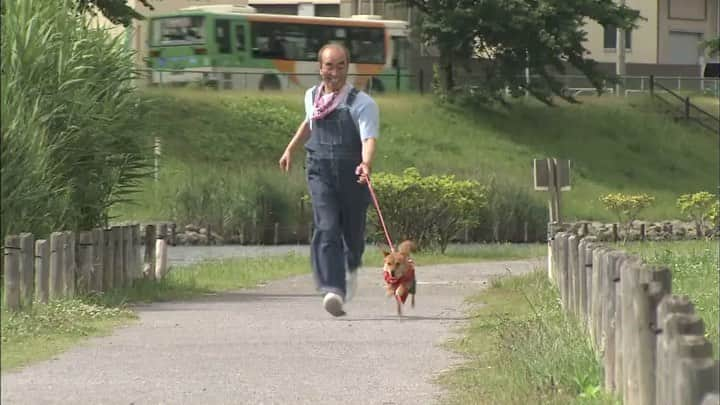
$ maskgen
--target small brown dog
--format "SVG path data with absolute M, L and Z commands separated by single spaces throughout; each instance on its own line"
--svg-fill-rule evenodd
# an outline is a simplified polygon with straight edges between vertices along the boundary
M 411 306 L 414 307 L 415 302 L 416 282 L 414 262 L 410 257 L 410 252 L 415 251 L 415 244 L 411 241 L 405 239 L 398 247 L 398 252 L 392 252 L 383 251 L 384 257 L 384 263 L 383 268 L 387 294 L 389 296 L 395 295 L 397 303 L 397 315 L 402 316 L 402 306 L 410 294 L 411 298 Z

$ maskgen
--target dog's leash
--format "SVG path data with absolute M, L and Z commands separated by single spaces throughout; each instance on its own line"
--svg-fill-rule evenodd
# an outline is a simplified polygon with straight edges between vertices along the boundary
M 366 178 L 367 183 L 371 196 L 379 218 L 385 234 L 385 236 L 392 252 L 395 252 L 395 250 L 385 224 L 379 205 L 378 201 L 371 183 L 369 175 Z

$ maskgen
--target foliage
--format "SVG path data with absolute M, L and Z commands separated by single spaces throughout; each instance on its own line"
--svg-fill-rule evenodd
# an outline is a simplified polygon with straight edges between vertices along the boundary
M 713 57 L 719 54 L 720 54 L 720 37 L 716 37 L 716 38 L 709 39 L 701 43 L 701 47 L 708 50 L 709 56 Z
M 12 232 L 33 232 L 37 237 L 60 228 L 89 228 L 107 221 L 107 209 L 114 204 L 124 201 L 147 173 L 148 148 L 137 135 L 142 117 L 141 105 L 134 93 L 131 81 L 134 76 L 131 54 L 123 48 L 120 37 L 114 38 L 106 31 L 93 28 L 86 18 L 68 13 L 70 0 L 13 0 L 5 2 L 2 29 L 2 160 L 2 235 Z
M 409 4 L 424 12 L 420 24 L 423 39 L 429 44 L 436 45 L 440 53 L 440 63 L 443 68 L 445 91 L 451 93 L 457 91 L 454 70 L 456 65 L 462 64 L 467 67 L 472 57 L 477 56 L 481 59 L 480 81 L 472 84 L 473 92 L 487 100 L 503 101 L 506 89 L 515 97 L 528 92 L 541 101 L 550 104 L 553 93 L 568 101 L 574 101 L 574 97 L 563 93 L 561 82 L 553 78 L 554 73 L 565 73 L 568 65 L 578 70 L 589 79 L 594 87 L 600 91 L 604 80 L 612 79 L 598 70 L 596 62 L 589 58 L 583 43 L 586 39 L 585 24 L 590 21 L 632 30 L 640 17 L 639 12 L 609 0 L 407 0 Z M 529 84 L 525 82 L 525 67 L 530 69 L 533 77 Z
M 465 225 L 472 224 L 474 220 L 471 214 L 477 207 L 486 203 L 484 189 L 475 181 L 457 180 L 451 175 L 433 175 L 422 177 L 415 167 L 404 169 L 402 176 L 388 173 L 378 173 L 374 175 L 373 186 L 380 204 L 384 219 L 393 240 L 398 242 L 405 239 L 413 239 L 420 249 L 436 246 L 444 253 L 449 242 Z M 375 213 L 371 211 L 372 223 L 378 223 L 379 219 L 375 218 Z
M 710 220 L 714 223 L 714 218 L 710 217 L 714 214 L 716 215 L 715 205 L 719 204 L 716 196 L 708 192 L 703 191 L 692 194 L 682 194 L 677 200 L 677 205 L 680 209 L 681 213 L 686 216 L 691 220 L 695 222 L 699 237 L 703 237 L 706 225 L 706 220 Z
M 625 239 L 627 239 L 632 221 L 638 218 L 639 212 L 648 207 L 654 202 L 655 198 L 644 193 L 632 195 L 620 193 L 610 193 L 600 197 L 600 200 L 606 209 L 614 213 L 619 223 L 625 228 Z
M 99 12 L 115 24 L 121 24 L 125 26 L 130 25 L 133 19 L 144 19 L 143 15 L 139 13 L 132 7 L 127 4 L 128 0 L 74 0 L 76 3 L 76 10 L 82 13 L 87 13 L 91 15 L 95 15 Z M 144 6 L 151 10 L 155 10 L 148 0 L 137 0 Z

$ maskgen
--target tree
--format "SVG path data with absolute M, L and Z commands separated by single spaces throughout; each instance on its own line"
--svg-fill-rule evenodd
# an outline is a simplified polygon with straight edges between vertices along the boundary
M 710 56 L 720 55 L 720 37 L 716 37 L 718 38 L 710 39 L 708 40 L 703 42 L 702 45 L 703 49 L 707 49 L 709 53 Z
M 567 64 L 577 69 L 600 91 L 604 80 L 612 80 L 611 76 L 600 73 L 595 62 L 587 56 L 588 52 L 583 45 L 587 35 L 583 28 L 588 19 L 604 25 L 632 29 L 639 18 L 639 12 L 609 0 L 406 0 L 407 4 L 420 10 L 423 14 L 419 23 L 421 34 L 425 41 L 436 46 L 440 52 L 440 62 L 444 76 L 444 91 L 451 93 L 456 91 L 454 69 L 459 62 L 467 67 L 472 57 L 476 55 L 482 60 L 481 72 L 482 80 L 473 90 L 484 97 L 503 102 L 506 87 L 515 96 L 528 92 L 545 103 L 552 104 L 551 96 L 555 94 L 568 101 L 576 101 L 570 96 L 562 93 L 562 83 L 552 77 L 555 73 L 565 74 Z M 526 66 L 530 68 L 533 78 L 527 85 L 524 75 Z
M 144 19 L 144 17 L 134 9 L 127 4 L 127 0 L 75 0 L 78 12 L 85 12 L 94 15 L 99 12 L 115 24 L 122 24 L 124 27 L 130 25 L 133 19 Z M 154 10 L 149 0 L 139 0 L 140 3 L 151 10 Z

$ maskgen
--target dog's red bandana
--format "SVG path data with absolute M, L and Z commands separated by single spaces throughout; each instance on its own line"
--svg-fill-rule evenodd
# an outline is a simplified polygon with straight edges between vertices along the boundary
M 393 277 L 391 275 L 388 271 L 384 272 L 384 279 L 386 283 L 390 284 L 395 292 L 399 286 L 404 283 L 411 283 L 410 288 L 406 289 L 404 294 L 400 296 L 396 294 L 395 296 L 398 300 L 404 304 L 406 300 L 409 293 L 415 293 L 415 288 L 416 284 L 414 264 L 412 260 L 408 260 L 408 269 L 403 276 L 399 278 Z

